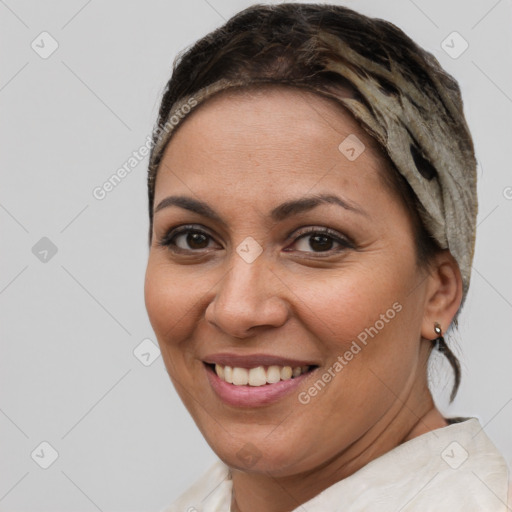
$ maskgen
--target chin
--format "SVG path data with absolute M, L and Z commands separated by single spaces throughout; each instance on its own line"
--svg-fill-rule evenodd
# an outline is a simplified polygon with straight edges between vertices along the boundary
M 237 429 L 237 435 L 230 435 L 229 429 L 214 432 L 202 432 L 211 448 L 222 461 L 231 468 L 246 472 L 260 473 L 277 477 L 291 475 L 306 470 L 303 466 L 305 457 L 304 451 L 306 447 L 302 446 L 299 439 L 292 438 L 282 439 L 278 437 L 273 439 L 268 435 L 271 430 L 266 426 L 261 426 L 259 434 L 252 429 L 252 433 L 245 433 L 243 428 Z

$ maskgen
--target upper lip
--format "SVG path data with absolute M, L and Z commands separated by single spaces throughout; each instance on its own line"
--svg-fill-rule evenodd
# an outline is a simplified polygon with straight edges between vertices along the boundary
M 289 366 L 293 367 L 304 366 L 317 366 L 310 361 L 302 360 L 267 354 L 248 354 L 244 355 L 229 353 L 218 353 L 207 356 L 202 360 L 208 364 L 218 364 L 222 366 L 227 366 L 245 368 L 252 368 L 260 366 L 270 366 L 274 365 L 279 366 Z

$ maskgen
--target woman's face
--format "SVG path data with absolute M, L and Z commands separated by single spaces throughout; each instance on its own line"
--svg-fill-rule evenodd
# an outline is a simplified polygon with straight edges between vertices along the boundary
M 184 121 L 166 149 L 156 180 L 154 226 L 145 283 L 145 299 L 150 321 L 159 342 L 166 368 L 179 394 L 210 446 L 230 466 L 273 475 L 291 475 L 325 465 L 352 447 L 367 451 L 393 421 L 419 379 L 425 379 L 420 342 L 426 292 L 424 272 L 417 267 L 412 227 L 404 206 L 384 184 L 380 175 L 386 164 L 362 129 L 339 105 L 314 94 L 282 86 L 251 94 L 224 92 L 204 103 Z

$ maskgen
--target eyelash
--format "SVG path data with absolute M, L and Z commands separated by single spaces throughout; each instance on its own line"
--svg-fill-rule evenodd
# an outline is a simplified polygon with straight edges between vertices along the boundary
M 324 227 L 320 228 L 306 228 L 299 231 L 293 242 L 315 235 L 323 235 L 342 246 L 337 249 L 332 249 L 325 251 L 298 251 L 315 254 L 320 256 L 325 255 L 330 256 L 334 253 L 340 252 L 347 249 L 355 249 L 354 243 L 346 237 L 342 237 L 335 231 L 329 228 Z M 183 249 L 175 245 L 175 239 L 182 235 L 192 234 L 191 233 L 204 235 L 213 241 L 212 236 L 195 225 L 185 225 L 178 228 L 172 228 L 165 233 L 157 243 L 158 246 L 166 248 L 177 254 L 192 253 L 198 253 L 209 249 Z M 286 240 L 290 239 L 292 235 L 289 235 Z

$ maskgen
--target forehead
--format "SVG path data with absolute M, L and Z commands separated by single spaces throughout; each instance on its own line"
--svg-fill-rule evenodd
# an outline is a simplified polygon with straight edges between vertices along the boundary
M 245 186 L 265 185 L 270 189 L 274 186 L 293 188 L 297 185 L 299 194 L 306 187 L 312 187 L 321 180 L 328 181 L 334 178 L 340 183 L 350 182 L 364 186 L 380 177 L 389 163 L 376 143 L 345 108 L 334 100 L 304 89 L 278 85 L 268 85 L 263 87 L 256 87 L 222 91 L 198 106 L 178 126 L 165 151 L 157 178 L 156 196 L 160 193 L 158 184 L 183 188 L 184 182 L 190 186 L 209 185 L 209 189 L 236 183 L 239 188 Z M 353 146 L 357 157 L 353 159 L 354 151 L 347 153 L 347 146 Z
M 344 133 L 355 133 L 376 151 L 378 144 L 361 127 L 350 112 L 340 103 L 333 99 L 307 89 L 281 84 L 261 84 L 222 90 L 203 102 L 184 118 L 175 131 L 187 132 L 196 131 L 203 134 L 210 130 L 209 137 L 215 137 L 219 129 L 223 130 L 218 135 L 224 135 L 226 131 L 239 131 L 243 128 L 247 129 L 253 125 L 258 125 L 262 136 L 267 132 L 281 128 L 279 136 L 283 139 L 288 135 L 298 139 L 300 135 L 325 137 L 327 131 L 337 131 L 340 136 Z M 339 97 L 350 98 L 355 96 L 347 87 L 338 87 Z M 179 137 L 175 132 L 173 139 Z M 217 129 L 211 130 L 213 124 Z M 288 124 L 291 120 L 295 124 Z

